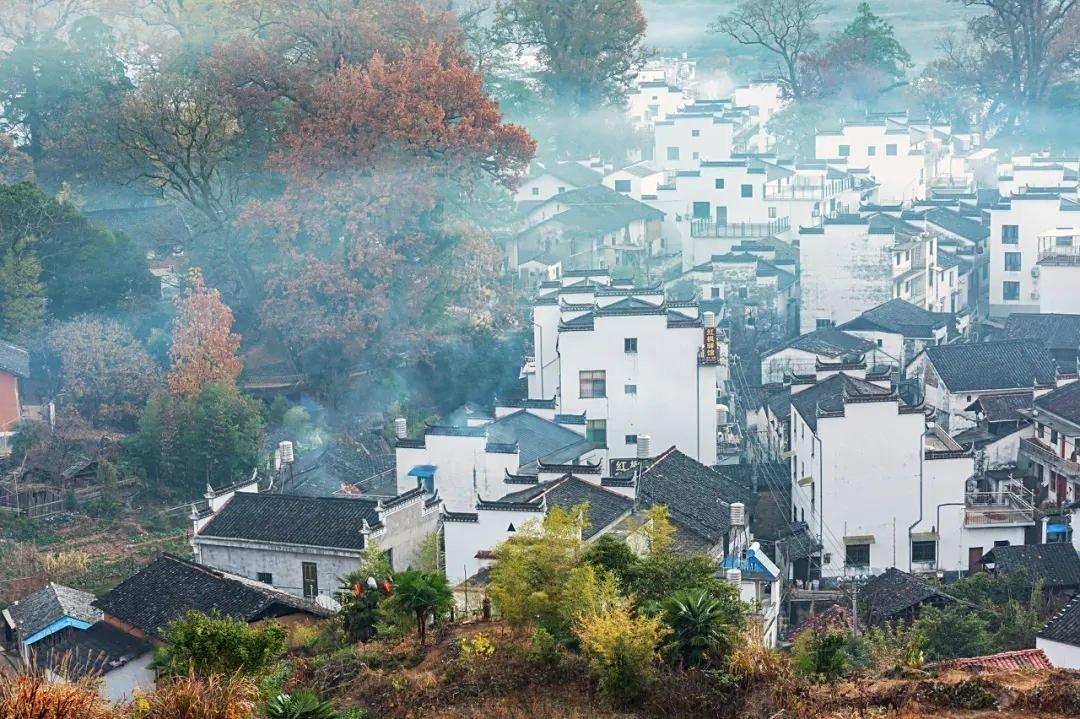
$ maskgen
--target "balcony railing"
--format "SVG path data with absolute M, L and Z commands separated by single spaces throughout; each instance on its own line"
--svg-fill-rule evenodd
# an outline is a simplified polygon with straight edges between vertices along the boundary
M 1020 446 L 1021 452 L 1041 463 L 1050 467 L 1056 472 L 1080 479 L 1080 463 L 1062 457 L 1052 448 L 1033 438 L 1021 439 Z
M 1038 253 L 1038 261 L 1043 264 L 1064 265 L 1080 265 L 1080 246 L 1074 245 L 1065 246 L 1041 247 Z
M 973 192 L 976 188 L 976 184 L 972 176 L 968 175 L 955 175 L 946 174 L 939 175 L 931 179 L 930 186 L 932 189 L 968 192 Z
M 854 188 L 853 178 L 845 178 L 841 180 L 835 180 L 815 182 L 798 182 L 786 184 L 766 184 L 763 197 L 768 200 L 784 199 L 801 200 L 820 200 L 835 196 L 840 193 Z
M 1035 511 L 1032 494 L 1017 482 L 1011 482 L 1002 491 L 992 492 L 969 492 L 965 498 L 965 526 L 1010 525 L 1033 524 Z
M 743 223 L 719 224 L 710 219 L 691 219 L 691 237 L 710 238 L 763 238 L 787 231 L 790 227 L 789 219 L 785 217 L 762 223 Z

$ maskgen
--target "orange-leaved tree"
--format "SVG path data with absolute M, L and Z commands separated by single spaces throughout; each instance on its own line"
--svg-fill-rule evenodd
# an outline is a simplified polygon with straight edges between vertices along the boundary
M 179 308 L 174 324 L 171 353 L 172 367 L 167 379 L 170 388 L 174 393 L 186 396 L 195 396 L 209 383 L 236 379 L 244 367 L 237 353 L 241 337 L 232 332 L 233 318 L 231 310 L 221 299 L 219 291 L 205 285 L 200 271 L 196 269 L 190 273 L 190 286 L 179 303 Z

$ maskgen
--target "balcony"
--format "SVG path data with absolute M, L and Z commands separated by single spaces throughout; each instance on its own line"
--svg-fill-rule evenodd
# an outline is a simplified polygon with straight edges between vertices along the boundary
M 945 174 L 936 176 L 930 180 L 930 185 L 931 189 L 945 192 L 964 193 L 973 193 L 976 188 L 976 183 L 971 175 L 957 175 Z
M 765 200 L 821 200 L 833 197 L 844 191 L 854 190 L 854 180 L 850 176 L 839 180 L 821 180 L 817 182 L 800 181 L 787 184 L 766 184 L 764 194 Z
M 1039 264 L 1054 266 L 1080 266 L 1080 246 L 1069 245 L 1067 246 L 1043 247 L 1039 249 L 1038 258 Z
M 965 527 L 972 528 L 1009 525 L 1018 526 L 1033 524 L 1035 512 L 1032 493 L 1024 488 L 1020 482 L 1009 482 L 1002 491 L 990 492 L 970 492 L 965 497 Z
M 1080 462 L 1075 461 L 1061 457 L 1054 449 L 1034 438 L 1020 440 L 1020 452 L 1037 462 L 1048 467 L 1055 472 L 1074 478 L 1080 478 Z
M 790 227 L 789 219 L 785 217 L 762 223 L 747 223 L 719 224 L 710 219 L 691 219 L 691 237 L 696 238 L 763 238 L 771 236 L 787 231 Z

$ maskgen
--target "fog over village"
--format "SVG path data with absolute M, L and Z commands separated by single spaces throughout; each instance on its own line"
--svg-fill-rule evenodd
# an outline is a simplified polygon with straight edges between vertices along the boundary
M 1080 0 L 0 0 L 0 719 L 810 718 L 1080 717 Z

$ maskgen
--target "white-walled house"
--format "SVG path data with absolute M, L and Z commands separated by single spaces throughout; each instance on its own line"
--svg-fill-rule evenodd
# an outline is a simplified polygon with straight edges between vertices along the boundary
M 1045 625 L 1036 635 L 1036 647 L 1044 652 L 1055 668 L 1080 670 L 1080 596 L 1079 594 Z
M 880 350 L 874 342 L 832 327 L 825 327 L 799 336 L 762 354 L 761 363 L 761 380 L 762 384 L 783 382 L 789 375 L 814 375 L 818 364 L 832 362 L 847 358 L 853 361 L 861 361 L 865 356 L 869 365 L 879 365 L 874 354 Z M 895 360 L 881 352 L 880 359 L 889 364 L 895 364 Z
M 1080 223 L 1067 228 L 1059 228 L 1040 234 L 1039 239 L 1038 261 L 1032 271 L 1034 282 L 1034 292 L 1038 293 L 1040 313 L 1080 314 Z
M 1034 422 L 1026 437 L 1020 440 L 1019 463 L 1027 467 L 1045 489 L 1048 502 L 1058 505 L 1080 502 L 1080 383 L 1074 380 L 1056 389 L 1035 398 L 1030 413 L 1024 413 Z M 1074 541 L 1080 534 L 1080 525 L 1074 528 Z
M 1043 268 L 1039 263 L 1051 250 L 1057 255 L 1057 248 L 1048 246 L 1042 239 L 1048 231 L 1075 226 L 1080 215 L 1080 203 L 1056 190 L 1038 191 L 1032 190 L 1002 199 L 990 208 L 989 269 L 989 314 L 991 318 L 1002 318 L 1013 312 L 1039 312 L 1041 307 L 1042 276 Z M 1051 271 L 1050 284 L 1056 287 L 1057 264 L 1051 263 L 1056 268 Z M 1055 294 L 1062 296 L 1059 289 Z
M 636 83 L 628 92 L 626 98 L 627 112 L 634 126 L 640 128 L 651 128 L 655 122 L 666 120 L 669 116 L 682 111 L 690 101 L 688 94 L 681 88 L 675 85 L 669 85 L 665 80 L 653 80 Z
M 544 164 L 536 161 L 531 165 L 529 174 L 519 185 L 515 194 L 515 201 L 519 203 L 534 203 L 546 201 L 558 194 L 572 190 L 582 189 L 600 184 L 603 176 L 602 167 L 597 168 L 591 167 L 590 163 L 582 161 L 561 161 Z
M 901 299 L 892 299 L 863 312 L 857 317 L 839 326 L 840 330 L 872 342 L 901 369 L 907 366 L 925 347 L 949 343 L 960 338 L 962 334 L 960 324 L 955 316 L 949 313 L 933 312 Z
M 805 521 L 822 542 L 821 577 L 876 574 L 893 565 L 915 572 L 965 572 L 975 568 L 984 551 L 998 541 L 1023 543 L 1025 527 L 1034 526 L 1033 507 L 1015 485 L 980 493 L 967 491 L 975 470 L 971 455 L 938 429 L 926 427 L 922 406 L 905 404 L 888 383 L 870 382 L 841 372 L 830 376 L 792 394 L 790 428 L 793 519 Z
M 990 394 L 1025 392 L 1037 393 L 1057 387 L 1058 372 L 1055 360 L 1046 348 L 1035 340 L 1007 340 L 995 342 L 958 343 L 927 347 L 909 363 L 904 372 L 908 378 L 917 380 L 925 405 L 934 411 L 936 422 L 951 434 L 975 426 L 975 415 L 969 408 L 979 397 Z
M 775 82 L 752 82 L 747 85 L 736 87 L 732 93 L 732 100 L 736 106 L 749 107 L 756 109 L 756 121 L 757 127 L 751 150 L 758 152 L 769 152 L 772 148 L 772 139 L 767 129 L 768 124 L 775 114 L 784 108 L 786 104 L 781 87 Z

